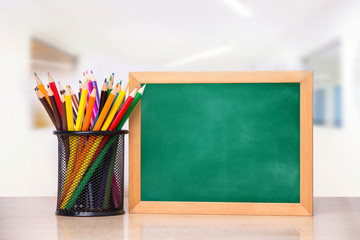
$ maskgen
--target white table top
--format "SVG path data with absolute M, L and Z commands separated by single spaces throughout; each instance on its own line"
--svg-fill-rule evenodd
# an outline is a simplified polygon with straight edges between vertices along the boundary
M 55 215 L 56 198 L 52 197 L 1 197 L 0 202 L 0 239 L 6 240 L 19 239 L 85 239 L 89 240 L 94 239 L 217 239 L 274 239 L 278 240 L 287 239 L 337 239 L 341 240 L 360 239 L 360 198 L 314 198 L 314 217 L 250 216 L 222 215 L 165 215 L 143 214 L 129 214 L 107 217 L 68 217 Z

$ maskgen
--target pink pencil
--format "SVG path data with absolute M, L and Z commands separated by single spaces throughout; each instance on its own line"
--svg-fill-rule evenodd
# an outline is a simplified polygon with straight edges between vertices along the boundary
M 97 108 L 95 104 L 93 110 L 93 111 L 90 123 L 91 125 L 92 126 L 93 126 L 95 118 L 96 118 Z M 89 92 L 92 91 L 93 87 L 93 85 L 91 81 L 92 80 L 88 78 L 89 74 L 88 76 L 88 72 L 86 69 L 86 75 L 85 75 L 88 81 Z M 90 94 L 88 94 L 88 101 L 90 97 Z

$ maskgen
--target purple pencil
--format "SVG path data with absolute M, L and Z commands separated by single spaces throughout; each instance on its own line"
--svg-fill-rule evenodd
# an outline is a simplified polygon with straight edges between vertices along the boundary
M 92 69 L 91 71 L 90 78 L 92 82 L 96 88 L 96 99 L 95 103 L 96 101 L 96 105 L 99 109 L 99 107 L 100 100 L 99 93 L 97 85 L 97 82 L 94 75 Z

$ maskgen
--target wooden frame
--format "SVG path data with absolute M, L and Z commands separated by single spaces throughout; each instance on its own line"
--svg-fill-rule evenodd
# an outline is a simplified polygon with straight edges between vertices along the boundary
M 130 147 L 129 156 L 129 209 L 130 213 L 166 213 L 189 214 L 235 214 L 258 215 L 313 215 L 313 166 L 312 159 L 313 155 L 312 148 L 313 144 L 312 105 L 312 72 L 306 71 L 259 71 L 257 72 L 135 72 L 129 73 L 130 83 L 130 92 L 136 87 L 139 89 L 141 84 L 148 83 L 154 84 L 159 83 L 267 83 L 300 83 L 300 203 L 240 203 L 212 202 L 176 202 L 154 201 L 141 201 L 141 102 L 139 102 L 130 117 L 129 128 L 129 143 Z

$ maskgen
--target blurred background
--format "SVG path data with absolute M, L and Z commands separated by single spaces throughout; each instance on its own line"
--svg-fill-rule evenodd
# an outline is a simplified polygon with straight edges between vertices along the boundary
M 51 72 L 55 82 L 61 81 L 63 86 L 70 83 L 73 89 L 77 89 L 84 70 L 93 70 L 96 78 L 100 82 L 114 72 L 116 82 L 127 79 L 129 71 L 205 71 L 228 70 L 235 71 L 258 70 L 314 70 L 314 196 L 360 196 L 360 123 L 360 0 L 271 0 L 189 0 L 173 1 L 157 0 L 147 1 L 143 0 L 63 1 L 35 1 L 3 0 L 0 9 L 0 70 L 3 86 L 1 94 L 2 112 L 0 120 L 2 128 L 0 150 L 0 196 L 56 196 L 57 186 L 57 139 L 52 133 L 53 129 L 33 90 L 35 83 L 33 72 L 37 72 L 42 81 L 47 84 L 47 71 Z

